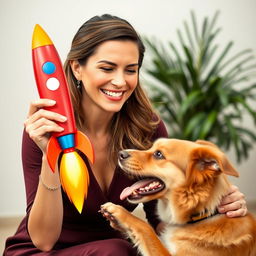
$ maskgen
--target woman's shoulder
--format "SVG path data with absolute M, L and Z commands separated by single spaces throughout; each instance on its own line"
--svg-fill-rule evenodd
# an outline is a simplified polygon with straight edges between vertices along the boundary
M 159 121 L 157 126 L 153 135 L 153 141 L 159 138 L 168 138 L 168 132 L 163 120 L 159 118 Z

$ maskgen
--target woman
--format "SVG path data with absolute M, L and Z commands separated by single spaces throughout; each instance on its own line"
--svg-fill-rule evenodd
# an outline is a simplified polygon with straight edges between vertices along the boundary
M 27 200 L 27 215 L 20 225 L 15 235 L 7 239 L 4 255 L 97 255 L 101 256 L 114 255 L 136 255 L 136 251 L 129 242 L 125 240 L 119 232 L 112 229 L 99 212 L 100 206 L 109 200 L 123 206 L 130 211 L 137 207 L 119 199 L 119 195 L 124 188 L 135 182 L 124 175 L 117 167 L 117 152 L 124 148 L 131 148 L 144 149 L 149 148 L 154 140 L 160 137 L 168 137 L 164 124 L 153 111 L 150 104 L 139 83 L 139 73 L 144 53 L 144 46 L 136 32 L 127 21 L 111 15 L 103 15 L 94 17 L 83 24 L 74 37 L 71 48 L 64 66 L 70 90 L 78 129 L 85 133 L 90 139 L 94 146 L 96 158 L 95 165 L 91 166 L 84 155 L 83 157 L 88 166 L 90 178 L 90 185 L 82 213 L 78 213 L 61 189 L 58 172 L 52 173 L 46 159 L 46 146 L 51 132 L 59 132 L 63 130 L 56 122 L 65 122 L 67 117 L 42 109 L 57 104 L 51 100 L 43 99 L 37 100 L 31 103 L 23 137 L 22 154 Z M 239 216 L 244 215 L 247 210 L 243 196 L 234 186 L 223 200 L 220 211 Z M 148 220 L 154 227 L 160 229 L 161 225 L 154 214 L 155 201 L 144 205 L 144 209 Z

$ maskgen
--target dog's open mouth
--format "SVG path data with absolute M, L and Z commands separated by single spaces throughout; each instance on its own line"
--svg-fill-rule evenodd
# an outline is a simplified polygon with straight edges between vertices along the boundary
M 123 200 L 127 198 L 130 200 L 136 200 L 140 199 L 144 196 L 151 195 L 156 193 L 159 192 L 165 188 L 165 184 L 160 179 L 154 178 L 146 178 L 148 179 L 144 179 L 137 182 L 130 187 L 125 188 L 122 192 L 120 196 L 120 199 Z

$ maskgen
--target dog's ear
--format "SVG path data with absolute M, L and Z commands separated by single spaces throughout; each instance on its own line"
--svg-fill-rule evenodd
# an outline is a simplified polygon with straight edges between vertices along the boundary
M 215 147 L 213 148 L 218 148 L 214 143 L 204 140 L 197 140 L 194 142 L 201 145 L 205 145 Z
M 209 142 L 205 142 L 207 143 L 199 143 L 206 145 L 195 149 L 191 152 L 191 164 L 193 164 L 193 168 L 195 168 L 200 171 L 210 170 L 215 171 L 220 171 L 228 175 L 239 177 L 239 175 L 228 159 L 222 151 L 214 144 Z M 208 143 L 210 143 L 211 147 L 207 147 Z

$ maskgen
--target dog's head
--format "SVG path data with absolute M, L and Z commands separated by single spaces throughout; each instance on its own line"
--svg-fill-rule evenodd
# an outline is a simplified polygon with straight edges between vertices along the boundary
M 127 198 L 130 202 L 135 203 L 144 202 L 164 197 L 166 193 L 182 187 L 188 189 L 201 186 L 203 188 L 203 184 L 213 185 L 221 174 L 225 174 L 234 176 L 238 176 L 238 174 L 222 151 L 215 144 L 205 141 L 199 140 L 195 142 L 175 139 L 158 139 L 149 150 L 142 151 L 138 150 L 125 150 L 119 152 L 119 165 L 125 172 L 145 179 L 141 180 L 132 186 L 124 190 L 121 195 L 121 199 Z

